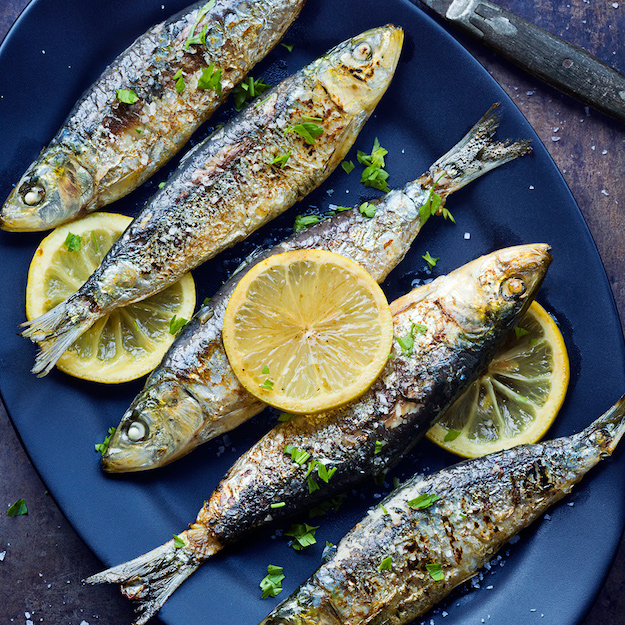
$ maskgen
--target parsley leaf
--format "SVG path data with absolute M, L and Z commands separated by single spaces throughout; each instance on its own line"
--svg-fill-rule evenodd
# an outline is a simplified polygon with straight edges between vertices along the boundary
M 285 48 L 290 52 L 292 52 L 294 45 L 292 44 L 281 43 L 281 45 Z
M 450 429 L 445 436 L 444 441 L 446 442 L 450 442 L 454 440 L 459 436 L 461 432 L 457 430 L 453 429 Z
M 166 182 L 163 181 L 159 183 L 158 186 L 159 189 L 163 189 L 166 185 Z
M 197 89 L 214 89 L 219 97 L 222 93 L 222 88 L 221 81 L 222 69 L 216 69 L 213 63 L 211 61 L 210 65 L 202 70 L 202 74 L 198 80 Z
M 439 259 L 440 258 L 434 258 L 430 255 L 429 251 L 426 251 L 426 254 L 421 257 L 425 260 L 431 270 L 432 269 L 436 266 L 436 264 Z
M 284 449 L 284 453 L 289 454 L 292 460 L 298 464 L 301 465 L 305 464 L 311 456 L 311 454 L 305 450 L 301 450 L 294 446 L 289 444 L 287 444 Z
M 377 207 L 369 202 L 365 202 L 360 205 L 359 209 L 361 214 L 368 218 L 373 218 L 377 211 Z
M 277 165 L 281 168 L 283 168 L 287 162 L 291 155 L 291 151 L 278 155 L 267 163 L 270 165 Z
M 188 320 L 184 318 L 178 318 L 175 314 L 170 321 L 170 325 L 169 330 L 170 334 L 177 335 L 180 330 L 188 323 Z
M 397 342 L 402 350 L 403 354 L 408 356 L 412 355 L 414 346 L 414 334 L 415 330 L 421 333 L 425 333 L 427 327 L 421 324 L 417 324 L 413 322 L 411 326 L 410 332 L 405 336 L 396 338 Z
M 529 332 L 523 328 L 517 326 L 516 325 L 514 329 L 516 338 L 518 340 L 522 337 L 528 334 L 529 334 Z
M 265 365 L 262 370 L 262 374 L 265 375 L 269 375 L 270 373 L 270 371 L 268 365 Z
M 286 506 L 286 503 L 284 502 L 278 502 L 270 504 L 270 506 L 272 509 L 276 509 L 281 508 Z
M 262 579 L 259 585 L 262 591 L 262 598 L 264 599 L 268 597 L 275 597 L 283 591 L 281 583 L 285 578 L 282 567 L 271 565 L 267 566 L 268 575 Z
M 247 101 L 250 100 L 263 93 L 270 88 L 270 85 L 266 84 L 262 78 L 257 80 L 250 76 L 248 76 L 232 90 L 234 101 L 235 110 L 240 111 L 243 109 Z
M 341 166 L 345 172 L 345 173 L 350 174 L 353 170 L 355 167 L 354 163 L 350 160 L 351 161 L 342 161 Z
M 283 412 L 281 412 L 278 417 L 278 421 L 281 422 L 287 422 L 291 420 L 292 419 L 294 415 L 289 413 Z
M 307 144 L 313 144 L 318 137 L 323 133 L 323 128 L 317 124 L 312 122 L 304 122 L 287 128 L 285 132 L 290 132 L 292 131 L 303 137 Z
M 184 80 L 181 69 L 179 69 L 174 75 L 173 77 L 176 81 L 175 86 L 176 84 L 176 92 L 179 94 L 183 92 L 186 86 Z
M 28 514 L 27 506 L 25 501 L 22 497 L 22 499 L 18 499 L 15 503 L 8 508 L 6 515 L 10 517 L 19 516 Z
M 386 556 L 380 563 L 378 567 L 378 570 L 382 571 L 383 570 L 388 570 L 392 569 L 392 556 Z
M 97 238 L 94 231 L 91 232 L 91 237 L 92 241 L 95 251 L 99 253 L 99 246 Z
M 69 232 L 64 242 L 69 252 L 79 251 L 81 248 L 81 243 L 82 237 Z
M 110 440 L 116 429 L 115 427 L 110 427 L 108 430 L 108 434 L 102 443 L 96 444 L 94 446 L 95 452 L 99 452 L 103 455 L 107 451 L 109 444 Z
M 420 217 L 421 227 L 425 224 L 429 217 L 436 214 L 442 203 L 442 198 L 435 190 L 437 183 L 447 174 L 443 173 L 433 184 L 426 200 L 420 209 Z M 450 212 L 443 207 L 442 211 L 444 219 L 449 219 L 455 223 L 454 219 Z
M 191 44 L 204 44 L 207 30 L 208 22 L 207 22 L 199 35 L 194 34 L 197 26 L 202 19 L 216 4 L 216 0 L 209 0 L 198 12 L 196 19 L 191 29 L 185 44 L 185 48 L 188 49 Z
M 297 215 L 295 219 L 294 226 L 294 232 L 297 232 L 307 226 L 318 223 L 321 221 L 318 215 Z
M 138 101 L 139 99 L 135 92 L 130 89 L 116 89 L 117 97 L 121 102 L 128 104 L 132 104 Z
M 390 190 L 387 181 L 389 174 L 384 170 L 385 162 L 384 157 L 388 154 L 387 150 L 380 146 L 378 138 L 375 138 L 373 148 L 371 153 L 367 154 L 359 150 L 357 153 L 357 159 L 365 168 L 361 176 L 361 182 L 366 186 L 378 189 L 385 192 Z
M 380 440 L 376 440 L 375 443 L 375 447 L 374 454 L 379 454 L 381 451 L 385 443 L 385 442 Z
M 312 508 L 309 512 L 309 517 L 311 518 L 325 514 L 331 510 L 338 510 L 347 495 L 345 494 L 340 494 L 333 498 L 322 502 L 316 506 Z
M 292 544 L 293 550 L 300 551 L 316 543 L 315 533 L 319 526 L 310 526 L 305 523 L 301 524 L 292 524 L 290 529 L 283 534 L 293 538 Z
M 179 536 L 175 534 L 173 534 L 174 538 L 174 547 L 177 549 L 185 547 L 185 541 Z
M 437 562 L 437 563 L 426 564 L 426 568 L 429 573 L 431 577 L 434 581 L 440 581 L 444 580 L 444 574 L 441 564 Z
M 268 377 L 263 383 L 259 385 L 260 387 L 270 391 L 272 391 L 274 386 L 275 382 L 271 380 Z
M 437 501 L 441 499 L 441 497 L 437 495 L 433 494 L 422 494 L 407 502 L 409 507 L 418 510 L 427 508 Z

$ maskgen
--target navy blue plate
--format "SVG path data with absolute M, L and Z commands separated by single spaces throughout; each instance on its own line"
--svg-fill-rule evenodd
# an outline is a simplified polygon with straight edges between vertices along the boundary
M 355 146 L 369 152 L 376 136 L 389 151 L 387 162 L 391 186 L 399 186 L 423 173 L 430 163 L 452 146 L 494 101 L 502 101 L 501 137 L 533 139 L 534 154 L 495 171 L 450 198 L 448 204 L 457 224 L 431 219 L 410 254 L 383 286 L 390 299 L 410 290 L 412 282 L 429 277 L 422 254 L 440 257 L 434 274 L 445 273 L 479 255 L 507 245 L 540 241 L 551 242 L 555 259 L 538 298 L 560 321 L 571 357 L 572 375 L 568 398 L 550 436 L 567 435 L 582 428 L 616 400 L 625 387 L 623 338 L 609 285 L 588 230 L 560 174 L 524 118 L 489 75 L 443 29 L 407 0 L 311 0 L 284 40 L 295 45 L 292 54 L 280 46 L 252 73 L 274 84 L 338 42 L 365 29 L 392 21 L 406 29 L 406 43 L 394 82 Z M 142 383 L 106 387 L 77 380 L 55 371 L 42 380 L 29 373 L 36 349 L 15 331 L 24 318 L 24 294 L 30 258 L 43 235 L 1 233 L 0 238 L 0 386 L 5 404 L 33 462 L 70 522 L 106 565 L 118 564 L 163 543 L 186 527 L 232 462 L 276 421 L 270 410 L 228 435 L 207 444 L 179 462 L 153 473 L 116 477 L 103 476 L 93 447 L 119 419 Z M 0 49 L 0 198 L 5 198 L 20 175 L 59 128 L 75 100 L 115 56 L 154 23 L 184 7 L 187 0 L 34 0 L 17 22 Z M 478 585 L 458 590 L 424 622 L 466 624 L 477 623 L 563 625 L 578 623 L 593 601 L 607 571 L 623 528 L 625 484 L 618 462 L 607 461 L 561 505 L 523 534 L 520 541 L 507 547 Z M 391 475 L 384 487 L 369 485 L 350 496 L 339 511 L 320 518 L 316 546 L 296 554 L 281 536 L 285 523 L 263 531 L 206 564 L 174 594 L 160 614 L 168 625 L 196 623 L 255 625 L 278 600 L 261 600 L 258 584 L 270 564 L 284 566 L 283 599 L 318 566 L 324 541 L 336 542 L 390 486 Z M 313 206 L 323 212 L 331 204 L 354 204 L 373 195 L 359 183 L 357 171 L 347 176 L 340 168 L 318 191 L 246 242 L 195 271 L 200 300 L 214 292 L 239 259 L 254 246 L 288 233 L 296 215 Z M 401 478 L 419 470 L 437 470 L 455 459 L 425 442 L 398 466 L 393 475 Z M 137 191 L 109 209 L 134 214 L 174 166 L 174 162 Z M 227 106 L 210 123 L 217 124 L 233 114 Z M 207 136 L 208 127 L 201 130 L 195 140 Z M 296 520 L 308 520 L 304 511 Z

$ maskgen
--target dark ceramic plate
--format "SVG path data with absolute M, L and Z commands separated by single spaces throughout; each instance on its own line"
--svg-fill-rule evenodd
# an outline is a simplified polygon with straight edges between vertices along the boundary
M 427 251 L 440 259 L 433 273 L 441 275 L 479 255 L 512 244 L 542 241 L 552 243 L 555 260 L 538 298 L 559 320 L 571 355 L 572 375 L 568 398 L 550 436 L 566 435 L 581 429 L 617 399 L 625 385 L 623 340 L 608 282 L 588 230 L 562 178 L 527 122 L 489 75 L 438 24 L 406 0 L 310 0 L 284 41 L 295 44 L 291 55 L 280 45 L 253 73 L 273 84 L 348 36 L 389 21 L 405 27 L 407 40 L 394 82 L 355 146 L 368 152 L 376 136 L 389 151 L 387 162 L 391 186 L 399 186 L 423 173 L 429 164 L 454 144 L 494 101 L 502 101 L 501 137 L 533 139 L 534 154 L 491 173 L 453 196 L 448 203 L 457 224 L 432 219 L 404 261 L 383 286 L 390 299 L 410 289 L 412 282 L 430 277 L 420 256 Z M 276 418 L 268 411 L 230 434 L 201 447 L 186 458 L 160 471 L 111 479 L 101 473 L 93 444 L 102 440 L 108 427 L 116 424 L 142 383 L 106 387 L 77 380 L 55 371 L 42 380 L 29 373 L 35 349 L 15 333 L 24 316 L 24 294 L 29 263 L 41 234 L 0 233 L 0 386 L 7 409 L 35 466 L 69 520 L 106 566 L 120 563 L 163 543 L 186 527 L 232 462 L 267 430 Z M 3 199 L 31 161 L 56 132 L 76 99 L 113 58 L 151 25 L 184 7 L 186 0 L 35 0 L 19 19 L 0 49 L 0 195 Z M 593 472 L 568 499 L 508 546 L 477 587 L 460 589 L 424 621 L 465 625 L 477 623 L 563 625 L 578 623 L 597 594 L 623 529 L 625 484 L 618 456 Z M 318 566 L 324 541 L 336 542 L 389 487 L 370 484 L 350 496 L 339 512 L 320 518 L 316 546 L 296 554 L 280 535 L 285 523 L 263 531 L 206 564 L 174 594 L 160 614 L 169 625 L 195 623 L 254 625 L 274 607 L 277 599 L 261 600 L 258 584 L 270 563 L 285 567 L 283 599 Z M 244 253 L 290 231 L 295 215 L 314 206 L 323 212 L 330 203 L 353 204 L 371 196 L 354 173 L 348 176 L 340 168 L 317 192 L 245 243 L 194 272 L 201 300 L 214 292 Z M 456 459 L 423 442 L 388 478 L 439 469 Z M 110 209 L 134 214 L 176 163 Z M 211 121 L 215 125 L 233 114 L 228 106 Z

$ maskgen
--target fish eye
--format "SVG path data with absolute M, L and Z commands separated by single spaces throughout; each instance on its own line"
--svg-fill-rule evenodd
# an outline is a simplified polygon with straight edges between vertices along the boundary
M 129 440 L 133 442 L 139 442 L 143 440 L 147 437 L 148 432 L 148 428 L 143 422 L 139 421 L 133 421 L 128 427 L 126 434 Z
M 361 42 L 353 49 L 352 55 L 356 61 L 365 61 L 370 58 L 372 53 L 372 49 L 370 45 L 366 42 Z
M 500 293 L 503 298 L 507 300 L 513 300 L 524 294 L 526 290 L 526 285 L 522 278 L 518 276 L 514 276 L 504 280 L 501 285 L 500 289 Z
M 41 203 L 45 197 L 45 190 L 42 186 L 38 185 L 34 185 L 30 187 L 26 187 L 21 190 L 22 199 L 25 204 L 29 206 L 35 206 Z

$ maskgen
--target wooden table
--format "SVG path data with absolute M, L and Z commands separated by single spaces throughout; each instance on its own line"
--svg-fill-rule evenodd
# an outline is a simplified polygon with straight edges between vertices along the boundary
M 132 609 L 113 586 L 82 587 L 80 580 L 102 567 L 69 525 L 45 489 L 27 456 L 4 409 L 0 403 L 0 491 L 5 506 L 21 497 L 27 499 L 30 515 L 16 518 L 0 517 L 0 623 L 44 622 L 50 625 L 123 624 L 132 622 Z M 512 98 L 540 136 L 567 182 L 591 230 L 607 272 L 622 322 L 625 318 L 625 176 L 625 127 L 551 89 L 470 40 L 459 36 L 461 41 L 481 62 Z M 625 74 L 625 1 L 600 0 L 500 0 L 500 5 L 589 51 Z M 604 588 L 582 625 L 619 625 L 625 622 L 625 597 L 621 591 L 625 583 L 625 541 L 622 541 Z M 0 8 L 0 41 L 28 0 L 2 0 Z

